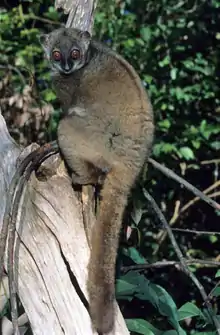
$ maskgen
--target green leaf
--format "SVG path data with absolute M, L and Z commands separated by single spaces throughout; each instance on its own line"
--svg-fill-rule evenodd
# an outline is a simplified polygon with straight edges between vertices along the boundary
M 159 127 L 164 128 L 168 130 L 170 128 L 171 124 L 170 120 L 169 119 L 165 119 L 163 120 L 158 122 Z
M 177 70 L 179 69 L 175 68 L 172 68 L 170 72 L 170 75 L 172 80 L 176 80 L 177 76 Z
M 195 157 L 193 152 L 191 148 L 187 147 L 183 147 L 179 149 L 179 151 L 182 157 L 186 159 L 187 160 L 194 159 Z
M 162 150 L 162 146 L 161 143 L 157 143 L 159 144 L 155 144 L 153 147 L 153 154 L 157 157 L 161 154 Z
M 153 77 L 149 75 L 148 75 L 144 75 L 144 80 L 146 83 L 150 85 L 151 83 L 152 85 Z
M 185 332 L 180 326 L 178 322 L 178 318 L 177 309 L 176 305 L 172 298 L 165 289 L 164 289 L 160 286 L 149 282 L 146 286 L 145 284 L 145 291 L 138 294 L 135 294 L 135 296 L 141 299 L 147 300 L 151 302 L 158 310 L 160 314 L 167 317 L 169 321 L 174 327 L 178 332 L 180 334 L 185 334 Z
M 204 317 L 206 324 L 214 325 L 213 324 L 213 316 L 217 317 L 215 311 L 213 310 L 211 314 L 206 310 L 208 309 L 204 309 L 203 312 Z
M 50 6 L 49 9 L 49 11 L 45 13 L 44 12 L 44 16 L 52 20 L 57 21 L 58 21 L 59 17 L 59 14 L 56 9 L 52 6 Z
M 54 101 L 56 99 L 56 95 L 55 94 L 52 90 L 48 89 L 46 91 L 45 89 L 43 93 L 44 95 L 44 100 L 48 102 Z
M 169 65 L 171 60 L 170 61 L 170 57 L 171 56 L 167 55 L 162 59 L 164 60 L 161 60 L 158 64 L 159 66 L 163 68 L 164 67 L 168 65 Z
M 140 275 L 141 276 L 138 272 L 132 271 L 131 271 L 126 274 L 122 276 L 121 275 L 121 279 L 128 282 L 132 284 L 138 285 L 139 279 Z
M 188 302 L 182 306 L 178 311 L 178 319 L 179 321 L 192 317 L 198 316 L 203 317 L 202 311 L 194 304 L 190 302 Z
M 116 284 L 116 288 L 117 298 L 120 298 L 120 296 L 125 295 L 133 295 L 134 293 L 137 289 L 137 285 L 131 284 L 126 281 L 121 279 L 117 279 Z
M 133 200 L 133 209 L 131 213 L 131 217 L 134 222 L 136 226 L 138 225 L 142 217 L 143 211 L 142 206 L 142 202 L 138 201 L 137 197 L 136 199 Z
M 179 335 L 179 333 L 177 331 L 173 330 L 169 330 L 164 332 L 163 331 L 162 335 Z
M 166 105 L 168 104 L 164 103 L 161 105 L 161 110 L 166 110 L 168 106 Z
M 123 42 L 124 47 L 127 48 L 133 48 L 135 45 L 135 41 L 132 39 L 127 39 L 127 40 Z
M 123 254 L 127 256 L 128 257 L 129 257 L 137 264 L 146 264 L 146 259 L 140 254 L 136 248 L 132 247 L 126 249 L 124 249 Z
M 150 335 L 160 335 L 163 333 L 152 325 L 148 322 L 142 319 L 126 319 L 126 324 L 129 330 L 129 331 L 139 333 L 137 334 Z
M 195 149 L 199 149 L 201 145 L 201 142 L 197 140 L 192 140 L 192 144 Z
M 217 236 L 215 235 L 209 235 L 209 239 L 211 243 L 216 243 L 218 240 Z
M 217 297 L 220 296 L 220 287 L 219 286 L 217 287 L 213 290 L 212 295 L 213 296 Z
M 148 42 L 150 40 L 151 36 L 151 29 L 148 27 L 143 27 L 142 29 L 141 27 L 140 34 L 141 36 L 144 41 Z
M 220 269 L 216 272 L 215 277 L 216 278 L 220 277 Z
M 133 284 L 135 283 L 138 289 L 136 294 L 135 292 L 135 297 L 139 298 L 139 299 L 148 301 L 158 310 L 160 314 L 167 317 L 169 322 L 171 323 L 180 335 L 184 335 L 186 334 L 179 324 L 178 319 L 177 307 L 176 307 L 175 303 L 170 295 L 161 286 L 153 284 L 143 275 L 136 273 L 136 277 L 135 275 L 129 277 L 123 276 L 122 279 L 127 281 Z
M 210 144 L 212 148 L 216 150 L 220 150 L 220 141 L 215 141 Z
M 200 131 L 202 134 L 205 130 L 207 123 L 207 121 L 206 120 L 202 120 L 200 126 Z
M 158 156 L 162 153 L 166 153 L 165 154 L 173 152 L 177 152 L 177 147 L 176 149 L 175 145 L 169 143 L 161 142 L 162 143 L 155 144 L 153 148 L 153 152 L 155 156 Z

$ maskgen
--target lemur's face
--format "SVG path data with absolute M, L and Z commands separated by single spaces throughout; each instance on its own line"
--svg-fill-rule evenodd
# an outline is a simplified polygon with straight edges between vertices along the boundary
M 47 34 L 40 35 L 40 42 L 42 45 L 53 70 L 58 72 L 61 74 L 68 75 L 78 70 L 84 66 L 87 58 L 87 53 L 90 45 L 91 37 L 87 31 L 83 32 L 73 28 L 61 28 Z

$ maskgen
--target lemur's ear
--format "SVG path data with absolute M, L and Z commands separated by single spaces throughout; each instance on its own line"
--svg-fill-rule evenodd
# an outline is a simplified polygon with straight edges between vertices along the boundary
M 50 51 L 48 43 L 49 39 L 49 34 L 40 34 L 38 37 L 38 39 L 44 50 L 47 57 L 49 58 Z
M 38 37 L 40 43 L 44 46 L 48 41 L 49 35 L 47 34 L 40 34 Z
M 89 50 L 88 49 L 90 45 L 91 40 L 91 36 L 89 32 L 87 31 L 80 31 L 79 34 L 79 38 L 81 39 L 82 43 L 84 46 L 85 50 Z
M 80 36 L 82 39 L 87 40 L 91 40 L 91 36 L 89 32 L 87 31 L 81 31 Z

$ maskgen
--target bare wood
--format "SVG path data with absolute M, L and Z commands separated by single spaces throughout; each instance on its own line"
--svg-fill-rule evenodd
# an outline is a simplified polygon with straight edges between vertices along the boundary
M 56 0 L 55 3 L 55 7 L 57 8 L 61 8 L 63 9 L 65 14 L 69 14 L 68 19 L 66 25 L 66 27 L 70 27 L 77 28 L 81 30 L 86 30 L 92 33 L 92 29 L 94 20 L 94 14 L 97 3 L 97 0 Z
M 0 193 L 1 197 L 0 206 L 0 229 L 2 223 L 4 212 L 5 205 L 7 196 L 6 193 L 11 180 L 11 178 L 14 173 L 16 168 L 15 164 L 18 156 L 20 152 L 19 146 L 17 145 L 9 135 L 5 121 L 0 112 L 0 153 L 1 157 L 0 162 Z
M 85 233 L 82 216 L 82 206 L 71 186 L 71 182 L 64 169 L 63 164 L 59 164 L 59 157 L 47 159 L 46 168 L 53 171 L 46 180 L 40 181 L 33 175 L 24 196 L 25 210 L 17 230 L 21 240 L 19 247 L 19 267 L 18 272 L 19 276 L 18 285 L 19 296 L 30 321 L 34 334 L 78 334 L 93 334 L 89 315 L 85 307 L 68 271 L 71 271 L 83 293 L 87 297 L 86 287 L 87 267 L 90 253 Z M 1 156 L 0 167 L 0 188 L 1 192 L 0 217 L 3 218 L 7 190 L 16 166 L 16 159 L 22 151 L 9 135 L 3 118 L 0 114 L 0 152 Z M 115 334 L 122 335 L 129 333 L 119 310 L 118 311 Z

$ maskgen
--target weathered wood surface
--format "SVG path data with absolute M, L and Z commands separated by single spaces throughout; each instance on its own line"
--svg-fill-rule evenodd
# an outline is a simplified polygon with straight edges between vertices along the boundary
M 97 4 L 97 0 L 55 0 L 55 7 L 58 8 L 62 8 L 65 14 L 69 14 L 68 19 L 66 25 L 66 27 L 72 27 L 80 29 L 89 31 L 91 34 L 93 25 L 94 18 L 94 14 Z
M 18 286 L 19 296 L 30 322 L 34 334 L 67 335 L 85 335 L 96 334 L 92 330 L 89 314 L 81 300 L 73 278 L 77 281 L 79 287 L 87 298 L 86 286 L 87 268 L 90 253 L 84 229 L 82 214 L 82 205 L 72 188 L 70 179 L 66 173 L 64 166 L 58 155 L 48 158 L 45 164 L 50 172 L 46 180 L 40 180 L 33 174 L 24 195 L 24 202 L 25 210 L 18 224 L 17 230 L 19 238 L 19 253 Z M 6 192 L 16 168 L 16 160 L 22 151 L 9 135 L 4 119 L 0 113 L 0 193 L 1 197 L 0 206 L 0 228 L 1 228 L 6 200 Z M 116 326 L 114 334 L 119 335 L 129 334 L 122 316 L 118 308 Z

